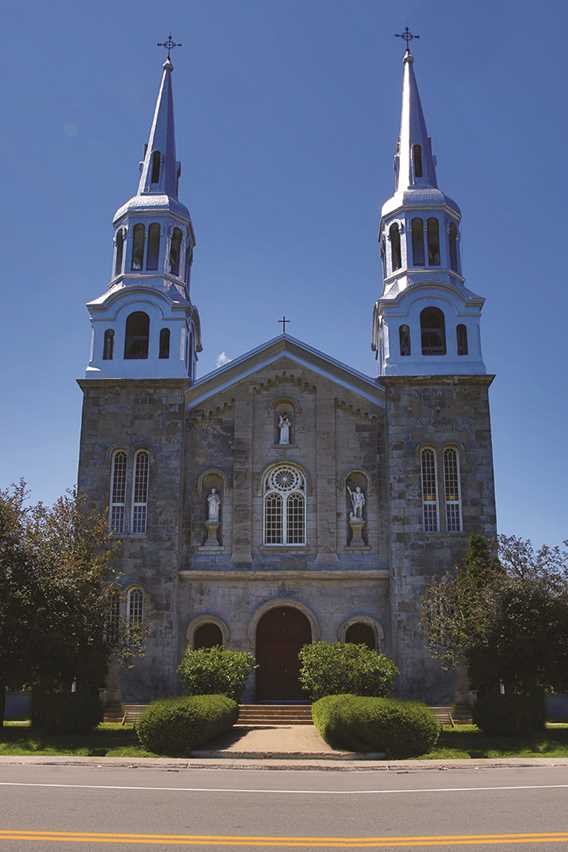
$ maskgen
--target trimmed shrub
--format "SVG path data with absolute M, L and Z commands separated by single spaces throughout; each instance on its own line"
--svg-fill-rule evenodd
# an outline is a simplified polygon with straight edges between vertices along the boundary
M 146 750 L 159 754 L 186 756 L 194 749 L 231 729 L 238 717 L 238 704 L 224 695 L 196 695 L 192 696 L 158 700 L 149 705 L 141 718 L 136 724 L 136 732 L 141 743 Z
M 519 736 L 528 735 L 545 730 L 546 719 L 544 691 L 538 691 L 530 695 L 501 694 L 492 692 L 479 695 L 474 705 L 472 713 L 472 720 L 485 734 L 492 735 Z
M 187 649 L 178 668 L 178 673 L 183 683 L 185 692 L 189 695 L 199 695 L 220 694 L 225 695 L 238 702 L 242 694 L 248 676 L 255 669 L 255 660 L 252 654 L 242 651 L 226 650 L 218 646 L 206 649 Z
M 302 688 L 314 701 L 326 696 L 346 693 L 369 696 L 384 696 L 390 694 L 394 681 L 398 674 L 398 669 L 392 660 L 362 644 L 344 643 L 331 643 L 320 641 L 303 646 L 299 655 L 301 665 L 299 675 Z
M 391 758 L 418 756 L 429 752 L 437 742 L 440 728 L 430 708 L 418 702 L 395 699 L 344 695 L 323 697 L 312 706 L 312 718 L 322 737 L 333 747 L 360 752 L 380 752 Z
M 97 689 L 84 689 L 74 693 L 47 693 L 34 689 L 32 693 L 32 726 L 40 730 L 47 735 L 72 734 L 81 734 L 88 733 L 103 720 L 103 710 Z

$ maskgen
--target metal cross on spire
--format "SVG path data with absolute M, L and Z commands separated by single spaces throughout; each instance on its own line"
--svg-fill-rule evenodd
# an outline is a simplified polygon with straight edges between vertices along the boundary
M 278 322 L 282 324 L 283 328 L 283 332 L 282 330 L 283 335 L 286 335 L 286 325 L 290 323 L 291 321 L 284 316 L 286 315 L 283 315 L 282 319 L 278 320 Z
M 167 59 L 170 60 L 171 58 L 171 50 L 179 46 L 183 46 L 182 43 L 177 43 L 173 40 L 171 32 L 170 33 L 167 40 L 161 43 L 157 43 L 157 47 L 162 47 L 167 49 Z
M 420 38 L 420 35 L 412 33 L 407 26 L 403 32 L 395 35 L 395 37 L 398 37 L 404 40 L 406 45 L 405 50 L 406 51 L 410 52 L 410 44 L 412 40 L 416 38 L 416 39 Z

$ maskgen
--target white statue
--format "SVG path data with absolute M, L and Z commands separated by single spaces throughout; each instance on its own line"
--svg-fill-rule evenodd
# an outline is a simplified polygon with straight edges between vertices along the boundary
M 365 508 L 366 500 L 365 495 L 360 486 L 356 486 L 354 492 L 347 484 L 347 488 L 352 504 L 352 510 L 351 517 L 356 519 L 363 520 L 364 506 Z
M 217 522 L 219 521 L 221 498 L 216 489 L 212 488 L 207 498 L 208 504 L 208 520 Z
M 290 444 L 290 434 L 291 424 L 289 418 L 287 414 L 282 414 L 284 415 L 280 415 L 278 424 L 279 428 L 279 445 L 286 445 Z

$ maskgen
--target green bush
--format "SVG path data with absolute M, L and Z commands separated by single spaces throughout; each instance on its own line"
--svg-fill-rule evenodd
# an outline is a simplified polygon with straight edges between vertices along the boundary
M 370 696 L 385 696 L 391 692 L 394 681 L 398 674 L 398 669 L 392 660 L 362 644 L 344 643 L 331 643 L 319 641 L 304 646 L 300 652 L 300 682 L 304 691 L 314 700 L 330 695 L 334 695 L 346 693 Z
M 194 749 L 227 731 L 234 725 L 238 715 L 238 704 L 224 695 L 196 695 L 155 701 L 147 707 L 142 717 L 136 724 L 136 732 L 141 743 L 146 750 L 159 754 L 186 756 Z
M 472 720 L 484 733 L 490 735 L 522 736 L 545 730 L 546 717 L 544 691 L 537 691 L 530 695 L 500 694 L 495 692 L 478 695 L 472 711 Z
M 356 752 L 380 752 L 391 758 L 418 756 L 429 752 L 437 742 L 440 728 L 430 708 L 421 703 L 396 699 L 342 695 L 326 696 L 312 705 L 312 718 L 324 740 L 334 747 Z
M 255 661 L 253 655 L 245 651 L 226 650 L 217 646 L 209 649 L 187 649 L 178 668 L 178 672 L 188 695 L 223 694 L 239 702 L 248 676 L 255 669 Z
M 48 735 L 88 733 L 103 720 L 103 709 L 96 689 L 84 689 L 74 693 L 47 693 L 34 689 L 32 693 L 32 726 Z

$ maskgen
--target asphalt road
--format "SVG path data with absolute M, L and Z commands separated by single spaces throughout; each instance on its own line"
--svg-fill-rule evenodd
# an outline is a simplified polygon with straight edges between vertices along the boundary
M 167 849 L 180 850 L 189 848 L 230 850 L 287 848 L 316 849 L 462 848 L 485 849 L 497 845 L 502 849 L 557 849 L 568 844 L 568 767 L 381 771 L 283 771 L 236 769 L 187 769 L 123 768 L 99 766 L 0 765 L 0 849 L 4 852 L 52 852 L 61 848 L 71 852 Z

